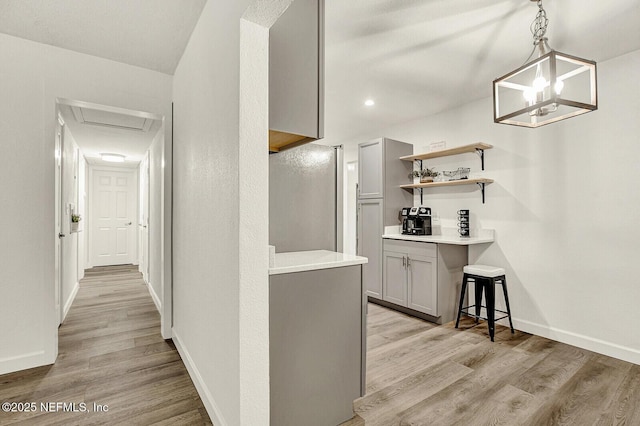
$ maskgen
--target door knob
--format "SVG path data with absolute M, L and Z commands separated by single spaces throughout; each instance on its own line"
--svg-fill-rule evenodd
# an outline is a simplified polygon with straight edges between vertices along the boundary
M 132 225 L 132 222 L 129 222 L 124 225 L 128 226 Z
M 58 237 L 60 238 L 64 238 L 65 236 L 65 234 L 61 233 L 59 233 Z

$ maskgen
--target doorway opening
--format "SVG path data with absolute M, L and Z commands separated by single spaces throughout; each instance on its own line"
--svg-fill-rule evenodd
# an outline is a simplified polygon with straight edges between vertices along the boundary
M 99 266 L 134 265 L 142 275 L 161 317 L 161 331 L 164 338 L 171 338 L 171 288 L 170 269 L 165 266 L 171 260 L 170 251 L 165 253 L 170 245 L 170 212 L 171 170 L 164 166 L 171 163 L 171 124 L 163 115 L 67 99 L 56 99 L 56 113 L 58 120 L 56 134 L 56 216 L 56 230 L 59 236 L 56 247 L 55 303 L 61 325 L 73 301 L 85 270 Z

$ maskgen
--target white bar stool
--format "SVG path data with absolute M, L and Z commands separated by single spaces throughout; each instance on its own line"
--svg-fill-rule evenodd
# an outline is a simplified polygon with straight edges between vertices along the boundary
M 463 278 L 459 306 L 455 328 L 458 328 L 461 315 L 463 311 L 468 316 L 476 318 L 476 323 L 480 319 L 487 320 L 491 341 L 494 341 L 495 329 L 495 321 L 508 317 L 512 334 L 514 333 L 508 296 L 505 269 L 497 267 L 484 265 L 468 265 L 463 268 Z M 499 283 L 502 285 L 506 307 L 506 311 L 495 309 L 495 285 Z M 475 284 L 475 304 L 469 306 L 463 307 L 464 300 L 469 280 Z M 487 318 L 480 316 L 482 306 L 486 308 Z M 495 319 L 495 312 L 503 313 L 507 315 Z M 486 306 L 481 305 L 483 292 L 484 290 Z M 475 315 L 469 313 L 469 309 L 475 307 Z

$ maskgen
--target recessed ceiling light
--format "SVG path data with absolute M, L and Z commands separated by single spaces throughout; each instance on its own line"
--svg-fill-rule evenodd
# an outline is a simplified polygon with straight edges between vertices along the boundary
M 368 99 L 364 102 L 365 106 L 371 106 L 375 105 L 375 104 L 374 100 L 370 99 Z
M 125 161 L 125 157 L 124 155 L 108 153 L 102 153 L 100 158 L 104 161 L 121 163 Z

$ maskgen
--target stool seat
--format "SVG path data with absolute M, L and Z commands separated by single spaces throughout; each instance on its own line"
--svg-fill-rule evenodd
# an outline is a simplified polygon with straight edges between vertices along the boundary
M 505 269 L 497 267 L 484 265 L 466 265 L 463 269 L 463 273 L 467 274 L 490 278 L 493 278 L 505 275 Z

